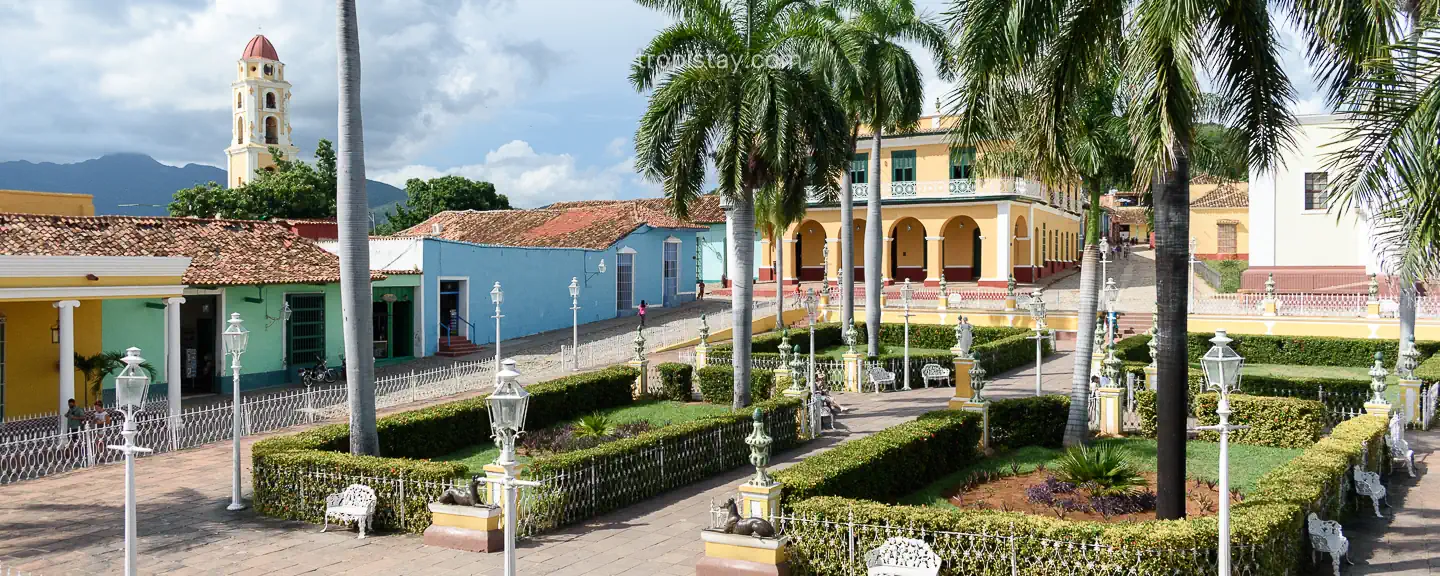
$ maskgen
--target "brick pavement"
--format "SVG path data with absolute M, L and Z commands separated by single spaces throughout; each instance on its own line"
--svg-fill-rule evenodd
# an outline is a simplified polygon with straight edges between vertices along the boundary
M 1411 478 L 1400 468 L 1391 476 L 1387 485 L 1388 499 L 1394 508 L 1382 508 L 1385 518 L 1374 518 L 1367 500 L 1362 513 L 1346 522 L 1345 532 L 1351 543 L 1351 559 L 1357 565 L 1342 567 L 1343 574 L 1369 575 L 1418 576 L 1440 574 L 1440 474 L 1440 470 L 1431 467 L 1436 449 L 1440 447 L 1440 429 L 1426 432 L 1407 432 L 1407 438 L 1416 456 L 1416 478 Z

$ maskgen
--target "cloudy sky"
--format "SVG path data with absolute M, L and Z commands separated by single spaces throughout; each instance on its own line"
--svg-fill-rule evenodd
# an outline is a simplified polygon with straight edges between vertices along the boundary
M 407 178 L 454 173 L 493 182 L 519 206 L 532 207 L 560 200 L 654 196 L 659 188 L 636 177 L 631 167 L 633 130 L 646 100 L 626 82 L 629 62 L 666 19 L 627 0 L 359 0 L 368 176 L 399 185 Z M 0 0 L 0 135 L 0 160 L 75 162 L 114 152 L 144 152 L 165 163 L 222 165 L 230 131 L 229 85 L 234 79 L 234 64 L 251 36 L 262 32 L 274 43 L 294 89 L 292 121 L 297 143 L 307 154 L 319 138 L 334 138 L 336 123 L 336 62 L 334 1 L 317 0 Z M 1296 77 L 1300 112 L 1316 112 L 1321 108 L 1299 53 L 1287 50 L 1287 67 Z M 932 76 L 927 86 L 926 112 L 933 112 L 935 98 L 947 89 Z M 942 0 L 917 0 L 932 13 L 943 8 Z M 1282 39 L 1294 47 L 1294 34 L 1286 31 Z

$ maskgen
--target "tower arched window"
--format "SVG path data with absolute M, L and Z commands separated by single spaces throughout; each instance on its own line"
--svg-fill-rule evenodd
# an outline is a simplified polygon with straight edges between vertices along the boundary
M 278 129 L 276 117 L 271 116 L 266 118 L 265 123 L 265 144 L 278 144 Z
M 244 144 L 244 121 L 243 117 L 236 117 L 236 123 L 235 132 L 236 144 Z
M 237 91 L 236 96 L 236 108 L 243 108 L 243 94 Z
M 276 108 L 276 97 L 274 92 L 267 92 L 265 98 L 266 109 L 272 109 L 272 110 Z

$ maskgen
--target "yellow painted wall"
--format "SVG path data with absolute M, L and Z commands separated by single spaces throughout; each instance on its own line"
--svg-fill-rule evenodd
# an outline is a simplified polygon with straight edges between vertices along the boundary
M 52 301 L 34 302 L 0 301 L 0 314 L 6 317 L 5 376 L 5 409 L 7 416 L 55 412 L 58 407 L 58 374 L 59 345 L 51 342 L 51 327 L 58 322 L 58 312 Z M 101 300 L 84 300 L 79 307 L 74 309 L 75 333 L 75 349 L 78 354 L 93 355 L 101 351 Z M 76 373 L 76 402 L 87 405 L 95 400 L 86 394 L 83 375 Z
M 1204 255 L 1219 254 L 1218 231 L 1218 220 L 1232 220 L 1240 222 L 1236 226 L 1236 254 L 1249 254 L 1249 233 L 1248 208 L 1192 208 L 1190 214 L 1190 226 L 1191 234 L 1196 240 L 1196 253 Z
M 926 267 L 924 238 L 929 235 L 926 227 L 913 217 L 895 221 L 891 228 L 894 234 L 894 252 L 897 267 L 918 268 Z M 941 227 L 937 225 L 934 229 L 938 230 Z
M 94 216 L 93 195 L 81 194 L 11 190 L 0 190 L 0 212 L 56 215 L 69 216 Z
M 805 221 L 799 226 L 797 236 L 801 241 L 799 248 L 799 259 L 794 266 L 813 267 L 825 266 L 823 252 L 828 236 L 824 227 L 815 221 Z M 787 263 L 787 267 L 791 267 L 793 271 L 798 269 Z M 828 274 L 833 274 L 834 270 L 826 270 Z
M 984 237 L 982 262 L 984 277 L 997 277 L 996 266 L 994 229 L 997 211 L 994 203 L 955 203 L 944 205 L 917 206 L 911 205 L 886 206 L 882 212 L 888 224 L 904 218 L 913 218 L 921 224 L 925 231 L 955 230 L 954 225 L 946 229 L 946 224 L 953 219 L 964 218 L 966 225 L 978 225 Z M 823 226 L 827 237 L 839 237 L 839 210 L 830 208 L 820 209 L 811 209 L 807 214 L 807 221 L 813 221 Z M 864 221 L 856 220 L 861 226 L 855 236 L 855 266 L 864 266 Z M 1021 204 L 1012 204 L 1012 213 L 1015 209 Z M 969 262 L 968 249 L 964 261 Z M 1078 228 L 1078 220 L 1074 226 Z

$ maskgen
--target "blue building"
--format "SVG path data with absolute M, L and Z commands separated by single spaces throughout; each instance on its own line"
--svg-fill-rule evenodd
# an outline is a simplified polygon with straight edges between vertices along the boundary
M 537 210 L 447 211 L 393 237 L 371 239 L 371 268 L 421 276 L 413 298 L 420 355 L 458 355 L 473 351 L 473 344 L 489 344 L 495 340 L 491 291 L 497 281 L 503 289 L 501 341 L 571 326 L 569 285 L 573 277 L 579 284 L 579 323 L 633 315 L 642 301 L 654 309 L 694 301 L 697 269 L 696 234 L 705 228 L 668 216 L 663 198 L 626 201 L 594 201 L 557 204 Z

